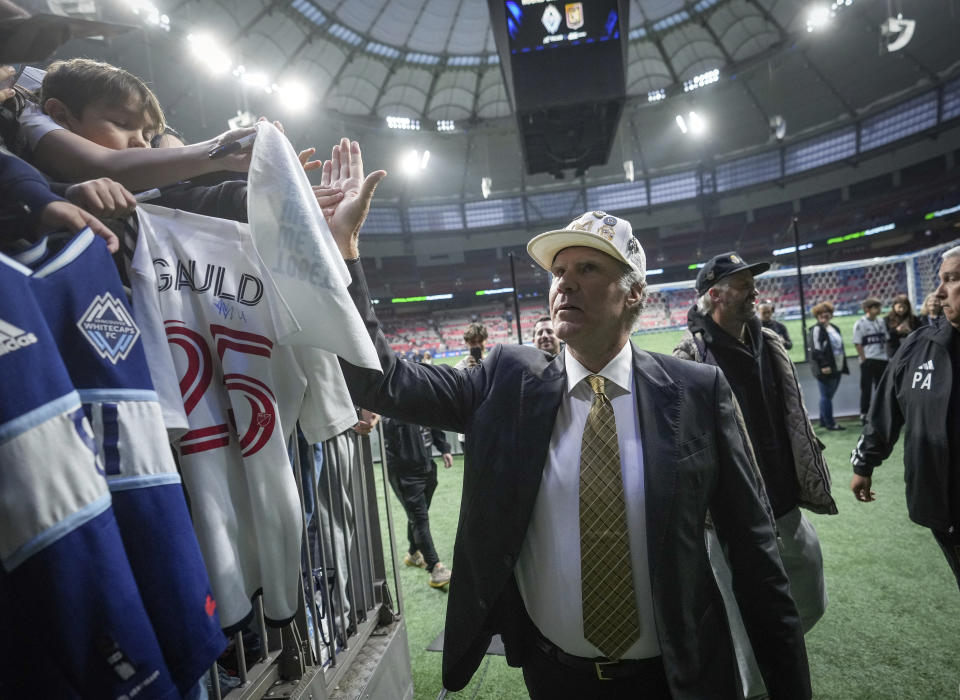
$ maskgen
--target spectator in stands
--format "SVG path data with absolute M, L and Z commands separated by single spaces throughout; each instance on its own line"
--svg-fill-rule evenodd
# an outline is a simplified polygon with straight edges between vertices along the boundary
M 820 425 L 828 430 L 845 430 L 844 426 L 837 424 L 833 415 L 832 399 L 836 392 L 843 374 L 849 374 L 841 332 L 838 327 L 830 322 L 833 316 L 834 306 L 830 301 L 823 301 L 813 307 L 812 313 L 819 322 L 809 330 L 810 363 L 820 391 Z
M 941 309 L 941 304 L 940 300 L 935 293 L 930 293 L 924 300 L 919 317 L 921 325 L 935 325 L 943 321 L 943 317 Z
M 906 294 L 900 294 L 894 297 L 891 309 L 885 319 L 889 335 L 887 346 L 888 357 L 893 357 L 905 337 L 921 326 L 921 321 L 912 311 L 912 307 L 909 298 Z
M 755 312 L 757 295 L 754 277 L 770 269 L 767 262 L 750 265 L 734 251 L 716 256 L 701 267 L 696 280 L 697 304 L 688 314 L 688 328 L 673 353 L 678 358 L 719 366 L 739 404 L 781 540 L 780 553 L 805 633 L 823 616 L 827 604 L 821 547 L 814 527 L 800 512 L 801 505 L 817 513 L 837 513 L 830 491 L 830 477 L 821 446 L 807 417 L 795 368 L 778 333 L 763 327 Z M 728 583 L 722 586 L 738 658 L 752 654 L 750 643 L 744 632 L 737 604 Z M 730 570 L 713 532 L 709 553 L 719 581 L 730 581 Z M 758 671 L 743 667 L 745 697 L 760 697 L 764 692 Z
M 786 350 L 791 350 L 793 345 L 786 327 L 784 324 L 774 319 L 775 306 L 772 301 L 767 301 L 759 304 L 757 308 L 761 324 L 764 327 L 774 331 L 780 336 Z
M 403 561 L 408 566 L 424 568 L 430 573 L 429 585 L 434 588 L 444 588 L 450 583 L 451 571 L 440 561 L 433 542 L 429 521 L 429 509 L 438 483 L 436 462 L 432 458 L 432 446 L 436 446 L 441 453 L 445 468 L 450 468 L 453 463 L 451 448 L 442 430 L 422 427 L 393 418 L 385 418 L 383 424 L 388 473 L 388 478 L 407 515 L 408 551 Z
M 955 478 L 960 471 L 960 245 L 946 251 L 939 271 L 940 284 L 935 293 L 940 301 L 945 322 L 927 325 L 907 338 L 884 372 L 865 427 L 852 456 L 854 475 L 850 486 L 858 502 L 874 501 L 875 493 L 871 490 L 873 469 L 889 457 L 904 425 L 906 433 L 903 459 L 908 513 L 913 521 L 932 530 L 960 586 L 960 479 Z
M 456 366 L 457 369 L 463 369 L 478 365 L 485 355 L 485 342 L 488 337 L 488 332 L 484 324 L 475 320 L 469 324 L 463 336 L 464 341 L 470 353 L 459 361 Z M 475 313 L 472 318 L 477 318 Z
M 560 350 L 559 340 L 557 338 L 554 331 L 552 320 L 550 316 L 542 316 L 536 321 L 534 329 L 534 340 L 537 347 L 542 350 L 552 355 L 558 354 Z
M 881 309 L 881 303 L 878 299 L 870 297 L 861 302 L 865 315 L 856 321 L 853 330 L 853 341 L 857 351 L 860 368 L 860 416 L 861 424 L 865 424 L 874 388 L 876 387 L 887 364 L 886 346 L 889 336 L 886 324 L 879 316 Z
M 422 354 L 420 359 L 421 363 L 429 365 L 433 363 L 433 358 L 432 354 L 429 350 L 425 350 Z

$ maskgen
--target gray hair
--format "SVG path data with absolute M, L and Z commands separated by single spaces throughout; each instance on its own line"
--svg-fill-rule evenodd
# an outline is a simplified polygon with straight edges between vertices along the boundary
M 960 257 L 960 245 L 959 245 L 945 251 L 942 256 L 943 260 L 950 258 Z
M 723 291 L 729 288 L 729 280 L 720 280 L 698 298 L 696 302 L 697 310 L 704 315 L 710 315 L 715 307 L 715 304 L 709 293 L 710 289 L 716 289 L 719 291 Z
M 626 256 L 637 269 L 622 264 L 624 270 L 618 282 L 619 288 L 625 293 L 629 293 L 635 284 L 641 285 L 641 294 L 640 303 L 629 311 L 630 333 L 636 331 L 639 327 L 639 318 L 645 306 L 647 296 L 646 285 L 646 262 L 642 247 Z

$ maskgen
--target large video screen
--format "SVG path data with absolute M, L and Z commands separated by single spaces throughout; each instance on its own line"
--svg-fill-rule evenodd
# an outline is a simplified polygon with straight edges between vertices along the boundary
M 618 41 L 620 37 L 620 19 L 616 0 L 582 0 L 578 2 L 564 2 L 545 0 L 505 0 L 507 32 L 511 54 L 525 54 L 563 47 L 594 44 L 604 42 Z

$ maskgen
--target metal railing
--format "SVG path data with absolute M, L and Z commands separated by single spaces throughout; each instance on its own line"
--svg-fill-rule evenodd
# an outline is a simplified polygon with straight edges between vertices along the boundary
M 392 591 L 387 581 L 373 453 L 369 439 L 349 430 L 319 445 L 308 445 L 301 435 L 291 438 L 291 457 L 303 515 L 300 604 L 294 619 L 281 629 L 267 627 L 259 597 L 255 602 L 253 619 L 246 631 L 236 633 L 232 640 L 238 687 L 222 687 L 217 663 L 211 670 L 211 699 L 308 698 L 319 700 L 356 696 L 394 698 L 412 697 L 412 684 L 396 561 L 388 482 L 383 461 L 379 459 L 392 571 Z M 383 443 L 382 428 L 376 434 L 378 449 Z M 259 637 L 259 647 L 247 648 Z

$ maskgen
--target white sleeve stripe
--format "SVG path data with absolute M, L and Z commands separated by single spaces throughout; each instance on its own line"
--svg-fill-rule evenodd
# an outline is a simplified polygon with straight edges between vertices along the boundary
M 95 237 L 89 227 L 83 230 L 70 244 L 48 262 L 36 270 L 32 275 L 37 278 L 44 278 L 65 267 L 79 257 L 83 252 L 93 241 Z
M 78 510 L 22 545 L 3 560 L 3 566 L 9 573 L 32 556 L 53 544 L 76 529 L 82 526 L 108 509 L 111 505 L 111 497 L 107 494 Z
M 68 393 L 1 425 L 0 426 L 0 444 L 16 437 L 54 417 L 79 408 L 81 403 L 79 395 L 75 390 Z
M 4 264 L 29 277 L 32 273 L 31 269 L 12 258 L 0 253 L 0 263 Z
M 170 473 L 120 478 L 112 478 L 108 477 L 108 485 L 111 492 L 118 491 L 134 490 L 147 487 L 174 484 L 180 484 L 181 480 L 179 474 L 175 473 Z
M 101 402 L 138 401 L 159 402 L 158 396 L 155 390 L 111 388 L 109 389 L 83 389 L 77 390 L 82 403 Z

